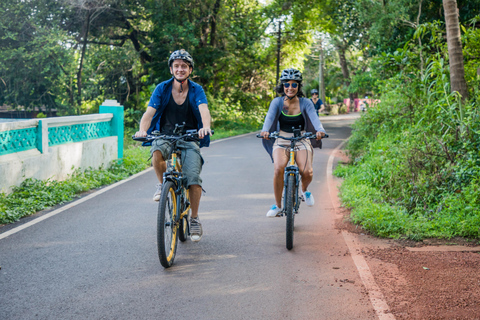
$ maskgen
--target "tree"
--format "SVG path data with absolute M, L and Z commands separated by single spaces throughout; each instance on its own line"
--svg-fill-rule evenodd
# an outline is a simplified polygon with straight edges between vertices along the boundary
M 60 14 L 57 4 L 53 2 L 37 3 L 29 1 L 13 0 L 6 2 L 0 2 L 0 105 L 6 104 L 15 107 L 20 107 L 31 111 L 34 107 L 51 109 L 60 107 L 57 102 L 58 93 L 57 88 L 62 65 L 68 64 L 71 60 L 65 47 L 60 45 L 67 35 L 58 27 L 58 20 L 54 17 Z
M 447 41 L 450 65 L 450 74 L 451 90 L 460 93 L 463 99 L 468 98 L 468 90 L 465 78 L 465 73 L 464 69 L 462 48 L 457 4 L 456 0 L 443 0 L 443 5 L 445 14 L 445 18 L 447 33 Z

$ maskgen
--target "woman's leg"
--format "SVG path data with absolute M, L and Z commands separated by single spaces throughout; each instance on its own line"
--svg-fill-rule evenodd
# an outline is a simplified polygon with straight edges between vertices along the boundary
M 307 189 L 313 178 L 313 170 L 312 163 L 313 153 L 308 149 L 304 150 L 300 150 L 296 152 L 296 162 L 298 166 L 300 172 L 302 184 L 302 192 L 306 192 Z
M 283 148 L 278 148 L 273 151 L 274 167 L 274 177 L 273 181 L 275 198 L 277 207 L 280 208 L 282 207 L 282 195 L 284 184 L 284 170 L 287 164 L 289 159 L 288 160 L 287 150 Z

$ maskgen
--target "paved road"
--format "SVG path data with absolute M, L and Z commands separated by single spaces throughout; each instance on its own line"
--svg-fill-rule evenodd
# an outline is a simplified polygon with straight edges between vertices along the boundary
M 215 143 L 201 150 L 206 161 L 203 174 L 206 195 L 202 198 L 200 216 L 204 226 L 204 237 L 200 243 L 187 242 L 179 244 L 175 265 L 167 270 L 160 266 L 156 253 L 156 204 L 151 199 L 155 183 L 154 172 L 147 173 L 28 228 L 0 240 L 0 319 L 376 319 L 375 314 L 342 236 L 333 226 L 335 218 L 326 182 L 326 167 L 329 155 L 350 133 L 351 118 L 323 123 L 331 137 L 324 142 L 324 149 L 316 151 L 314 163 L 314 180 L 310 189 L 316 198 L 315 207 L 302 206 L 296 219 L 294 250 L 285 249 L 285 220 L 281 218 L 266 218 L 265 213 L 274 202 L 272 190 L 272 163 L 254 134 Z

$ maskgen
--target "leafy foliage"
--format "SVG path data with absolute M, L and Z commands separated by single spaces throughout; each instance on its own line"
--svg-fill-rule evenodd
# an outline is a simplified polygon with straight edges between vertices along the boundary
M 408 42 L 403 48 L 391 54 L 384 54 L 376 61 L 382 63 L 384 73 L 391 76 L 382 83 L 382 103 L 371 110 L 355 124 L 354 131 L 347 147 L 353 161 L 353 166 L 338 169 L 337 174 L 346 178 L 342 188 L 342 198 L 346 205 L 353 208 L 352 219 L 378 235 L 388 237 L 405 237 L 418 240 L 427 237 L 439 237 L 448 238 L 456 236 L 480 238 L 480 193 L 478 189 L 480 174 L 480 121 L 478 93 L 474 99 L 464 103 L 456 93 L 450 93 L 449 70 L 444 47 L 438 41 L 443 42 L 442 38 L 432 37 L 429 46 L 436 49 L 439 53 L 429 56 L 424 73 L 418 68 L 418 60 L 410 59 L 415 56 Z M 474 39 L 480 34 L 477 28 L 467 31 L 468 37 Z M 465 39 L 465 51 L 473 50 L 469 47 L 476 44 Z M 471 85 L 479 80 L 471 76 L 467 80 Z M 478 88 L 472 87 L 472 91 L 478 92 Z

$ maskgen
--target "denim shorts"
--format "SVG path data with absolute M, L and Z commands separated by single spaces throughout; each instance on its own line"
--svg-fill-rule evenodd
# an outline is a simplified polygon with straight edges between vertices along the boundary
M 181 151 L 182 175 L 187 178 L 187 186 L 194 185 L 202 186 L 202 180 L 200 175 L 204 161 L 200 151 L 199 142 L 191 141 L 178 141 L 177 146 Z M 166 161 L 170 159 L 173 151 L 173 144 L 167 140 L 158 139 L 153 141 L 150 151 L 152 155 L 156 151 L 160 151 L 163 157 Z

